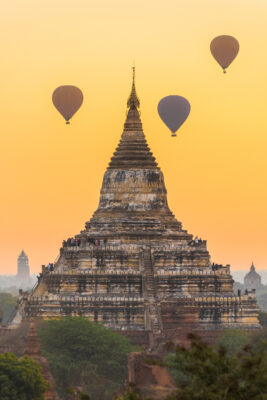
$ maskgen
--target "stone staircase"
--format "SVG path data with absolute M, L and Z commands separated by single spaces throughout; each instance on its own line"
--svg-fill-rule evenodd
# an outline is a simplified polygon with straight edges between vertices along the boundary
M 151 249 L 143 249 L 143 281 L 144 295 L 146 302 L 147 327 L 147 328 L 153 332 L 162 330 L 162 324 L 160 312 L 160 309 L 158 305 L 157 289 L 154 275 L 153 264 L 152 260 Z

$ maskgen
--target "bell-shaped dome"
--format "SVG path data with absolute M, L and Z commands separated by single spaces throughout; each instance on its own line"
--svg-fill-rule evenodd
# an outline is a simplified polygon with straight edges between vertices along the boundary
M 247 287 L 248 288 L 256 288 L 260 286 L 261 284 L 261 276 L 256 272 L 255 267 L 253 261 L 252 264 L 250 268 L 250 271 L 246 274 L 244 279 L 244 283 Z

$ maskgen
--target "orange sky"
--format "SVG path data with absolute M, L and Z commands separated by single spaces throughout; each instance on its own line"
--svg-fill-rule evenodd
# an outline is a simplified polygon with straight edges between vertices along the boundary
M 247 269 L 253 259 L 257 269 L 267 268 L 267 184 L 267 115 L 266 111 L 267 97 L 267 0 L 160 0 L 55 0 L 11 0 L 2 2 L 0 9 L 0 35 L 1 39 L 0 88 L 1 141 L 0 152 L 1 181 L 0 216 L 0 273 L 10 274 L 16 272 L 16 259 L 22 247 L 30 257 L 31 272 L 38 272 L 41 264 L 51 262 L 56 258 L 62 240 L 79 232 L 97 206 L 103 174 L 122 131 L 131 81 L 131 65 L 135 59 L 137 91 L 141 101 L 141 115 L 146 136 L 164 174 L 171 209 L 189 232 L 208 240 L 208 248 L 214 262 L 230 263 L 233 269 Z M 191 103 L 191 114 L 176 139 L 171 138 L 169 132 L 157 115 L 157 102 L 168 94 L 176 94 L 186 97 Z M 51 96 L 54 89 L 61 84 L 76 85 L 84 91 L 84 104 L 68 127 L 52 105 Z M 209 53 L 209 42 L 219 34 L 231 34 L 240 41 L 240 53 L 225 76 Z

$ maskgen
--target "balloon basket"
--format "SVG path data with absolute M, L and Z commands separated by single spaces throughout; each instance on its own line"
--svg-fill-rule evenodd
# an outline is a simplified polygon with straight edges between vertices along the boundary
M 68 121 L 66 121 L 67 126 L 69 124 L 71 123 Z
M 170 136 L 172 137 L 176 137 L 178 136 L 174 133 Z

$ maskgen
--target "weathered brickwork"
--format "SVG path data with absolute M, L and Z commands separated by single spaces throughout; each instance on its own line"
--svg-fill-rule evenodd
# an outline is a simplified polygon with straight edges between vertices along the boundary
M 257 317 L 258 310 L 254 292 L 249 292 L 245 295 L 235 296 L 233 292 L 233 283 L 229 266 L 211 264 L 205 241 L 194 239 L 182 226 L 169 209 L 163 175 L 148 146 L 143 132 L 138 109 L 139 102 L 134 85 L 128 103 L 129 110 L 120 142 L 104 175 L 98 208 L 80 233 L 75 238 L 63 242 L 59 258 L 53 268 L 43 268 L 42 275 L 38 285 L 30 295 L 21 293 L 20 308 L 23 317 L 40 316 L 44 318 L 68 315 L 83 315 L 94 321 L 101 321 L 108 327 L 125 332 L 136 332 L 136 337 L 150 337 L 144 332 L 152 332 L 155 336 L 193 326 L 203 330 L 215 330 L 230 327 L 251 329 L 259 328 Z
M 30 321 L 30 325 L 29 330 L 27 341 L 27 346 L 25 354 L 31 358 L 37 363 L 41 365 L 41 370 L 43 377 L 48 384 L 48 387 L 44 395 L 44 400 L 60 400 L 60 399 L 56 391 L 56 385 L 51 373 L 49 365 L 46 359 L 41 356 L 40 345 L 39 340 L 34 321 Z

